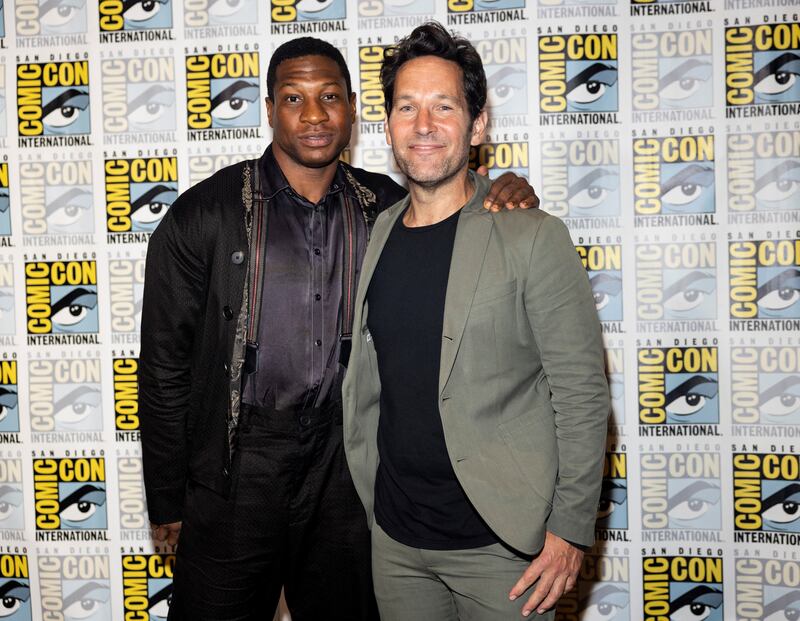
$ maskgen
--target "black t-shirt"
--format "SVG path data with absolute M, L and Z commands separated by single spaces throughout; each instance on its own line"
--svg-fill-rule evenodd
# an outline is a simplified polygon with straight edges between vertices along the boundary
M 376 349 L 381 385 L 380 416 L 378 434 L 379 463 L 375 491 L 375 519 L 385 532 L 399 543 L 423 549 L 467 549 L 491 544 L 498 541 L 471 504 L 457 480 L 448 456 L 438 405 L 438 385 L 445 298 L 459 212 L 435 225 L 408 228 L 399 217 L 387 240 L 368 289 L 368 326 Z

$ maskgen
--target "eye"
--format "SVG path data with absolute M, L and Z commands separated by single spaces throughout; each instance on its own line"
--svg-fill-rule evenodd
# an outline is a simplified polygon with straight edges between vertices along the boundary
M 670 615 L 671 621 L 702 621 L 710 616 L 712 610 L 711 607 L 700 603 L 694 603 L 683 606 Z
M 74 593 L 64 598 L 63 609 L 64 618 L 68 620 L 77 620 L 89 618 L 103 608 L 109 599 L 110 588 L 98 582 L 88 582 L 80 587 Z
M 686 312 L 699 307 L 716 288 L 716 280 L 713 275 L 699 271 L 693 271 L 665 289 L 664 296 L 664 307 L 670 311 L 679 312 Z
M 88 315 L 89 311 L 95 308 L 97 301 L 97 296 L 96 292 L 85 288 L 80 287 L 73 290 L 63 297 L 52 306 L 53 313 L 51 319 L 54 323 L 61 327 L 67 327 L 75 325 L 81 321 Z
M 705 188 L 713 184 L 714 180 L 713 168 L 692 164 L 683 168 L 677 173 L 665 180 L 661 187 L 662 195 L 662 201 L 675 205 L 681 206 L 689 204 L 698 198 Z
M 296 6 L 297 10 L 304 13 L 314 13 L 319 12 L 327 8 L 333 4 L 335 0 L 300 0 Z
M 800 484 L 793 483 L 786 486 L 763 501 L 762 506 L 762 516 L 764 520 L 767 520 L 775 524 L 787 525 L 800 519 Z
M 774 58 L 754 73 L 754 90 L 761 95 L 768 96 L 780 95 L 793 87 L 797 80 L 797 76 L 800 71 L 800 56 L 792 52 L 786 52 Z
M 779 607 L 776 611 L 766 615 L 763 617 L 763 621 L 798 621 L 800 618 L 800 608 L 788 606 L 784 607 Z M 766 610 L 775 610 L 774 606 L 770 605 L 764 608 Z M 800 597 L 794 599 L 800 599 Z
M 58 400 L 54 405 L 55 412 L 54 417 L 56 421 L 61 424 L 74 424 L 80 422 L 95 412 L 99 408 L 101 400 L 101 394 L 99 390 L 85 386 L 81 386 Z
M 691 484 L 671 498 L 669 500 L 668 514 L 670 518 L 678 520 L 694 520 L 706 514 L 710 508 L 719 502 L 721 494 L 718 486 L 704 481 L 698 481 Z
M 627 501 L 627 488 L 626 484 L 611 480 L 603 480 L 602 487 L 596 518 L 601 519 L 609 516 L 620 506 Z
M 67 228 L 74 224 L 91 209 L 92 197 L 92 193 L 81 187 L 77 187 L 69 190 L 52 201 L 46 208 L 46 219 L 49 226 L 57 228 Z
M 800 379 L 796 376 L 791 376 L 783 379 L 764 391 L 760 396 L 760 412 L 764 415 L 778 418 L 792 415 L 800 410 L 800 394 L 796 394 L 800 389 Z
M 144 22 L 149 20 L 156 16 L 161 10 L 166 1 L 156 0 L 141 0 L 130 3 L 124 2 L 128 8 L 123 12 L 123 16 L 126 21 L 135 22 Z
M 172 600 L 173 585 L 170 583 L 149 598 L 149 612 L 151 619 L 155 617 L 161 619 L 166 619 L 168 615 Z
M 80 488 L 71 494 L 61 502 L 60 519 L 74 523 L 79 523 L 87 520 L 93 516 L 97 511 L 99 506 L 104 505 L 106 498 L 105 489 L 92 485 L 84 485 Z
M 695 94 L 712 76 L 712 63 L 692 58 L 682 63 L 667 73 L 660 81 L 660 96 L 665 99 L 680 101 L 688 98 Z
M 759 201 L 770 202 L 780 202 L 785 201 L 797 193 L 800 188 L 800 162 L 791 160 L 783 162 L 767 172 L 757 179 L 755 196 Z
M 769 311 L 782 311 L 792 306 L 800 297 L 800 270 L 790 268 L 784 271 L 772 278 L 758 289 L 758 298 L 757 303 L 760 308 Z
M 585 610 L 585 616 L 582 618 L 603 621 L 613 618 L 621 608 L 621 606 L 608 602 L 599 602 L 588 606 Z
M 240 10 L 244 4 L 244 0 L 217 0 L 212 2 L 209 8 L 209 14 L 214 17 L 228 17 L 234 14 Z
M 608 86 L 598 81 L 592 80 L 578 86 L 567 94 L 567 99 L 574 102 L 584 104 L 593 102 L 600 99 L 605 93 Z
M 175 100 L 175 94 L 174 89 L 164 87 L 160 85 L 154 85 L 133 100 L 129 106 L 129 120 L 134 123 L 140 125 L 146 125 L 154 123 L 160 119 L 165 113 L 167 109 L 172 107 Z
M 4 387 L 0 387 L 0 421 L 4 420 L 8 415 L 12 411 L 17 407 L 18 401 L 18 396 L 17 392 Z
M 600 586 L 594 588 L 587 599 L 586 606 L 578 617 L 585 620 L 598 621 L 606 621 L 612 618 L 622 609 L 627 607 L 628 603 L 629 595 L 628 591 L 608 583 L 604 584 L 600 583 Z
M 588 104 L 598 100 L 604 95 L 608 87 L 616 83 L 617 79 L 617 71 L 616 67 L 602 63 L 594 63 L 567 82 L 567 99 L 576 104 Z
M 673 621 L 701 621 L 709 617 L 713 609 L 718 608 L 722 603 L 722 592 L 718 590 L 705 585 L 701 585 L 691 589 L 680 596 L 670 604 L 671 613 L 668 617 Z
M 512 99 L 514 95 L 523 89 L 525 84 L 525 71 L 511 67 L 505 67 L 487 77 L 487 99 L 489 107 L 500 107 Z
M 769 95 L 773 95 L 782 93 L 790 89 L 795 83 L 797 79 L 797 74 L 786 71 L 778 71 L 767 76 L 761 80 L 754 86 L 754 90 L 759 93 Z
M 64 0 L 55 3 L 47 2 L 42 5 L 42 8 L 49 6 L 40 17 L 40 20 L 43 25 L 52 28 L 56 28 L 62 26 L 72 20 L 79 11 L 83 9 L 84 4 L 83 0 Z
M 132 210 L 131 217 L 134 223 L 141 225 L 148 225 L 159 221 L 164 215 L 178 195 L 177 189 L 163 184 L 158 184 L 150 189 L 132 203 Z
M 0 521 L 3 521 L 9 517 L 23 502 L 23 498 L 22 491 L 18 488 L 7 485 L 2 485 L 0 488 Z
M 668 414 L 675 416 L 689 416 L 702 410 L 708 400 L 716 397 L 718 390 L 718 384 L 716 380 L 699 375 L 695 375 L 672 390 L 666 396 L 666 409 Z
M 590 283 L 597 311 L 606 307 L 613 297 L 617 296 L 621 292 L 622 286 L 622 280 L 618 276 L 608 273 L 600 272 L 590 277 Z
M 15 580 L 10 580 L 0 586 L 0 618 L 10 617 L 20 609 L 24 603 L 28 601 L 30 597 L 30 589 L 28 585 L 22 582 Z
M 585 209 L 590 209 L 600 204 L 606 199 L 610 192 L 616 190 L 618 186 L 618 175 L 612 170 L 597 168 L 585 175 L 569 186 L 568 191 L 568 201 L 571 207 Z
M 42 120 L 44 124 L 50 127 L 61 128 L 70 126 L 79 119 L 82 111 L 86 109 L 89 104 L 89 97 L 88 93 L 74 89 L 68 89 L 62 93 L 43 107 L 43 116 Z
M 239 80 L 226 88 L 212 99 L 212 108 L 211 113 L 214 118 L 221 120 L 231 120 L 237 118 L 245 113 L 251 103 L 255 102 L 259 94 L 259 90 L 257 85 L 241 80 Z

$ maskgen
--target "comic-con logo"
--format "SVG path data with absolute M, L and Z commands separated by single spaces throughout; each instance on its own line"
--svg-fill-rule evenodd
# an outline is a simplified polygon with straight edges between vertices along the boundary
M 94 230 L 93 196 L 92 189 L 92 165 L 89 159 L 84 160 L 28 161 L 19 164 L 19 183 L 22 200 L 22 230 L 27 235 L 91 234 Z
M 106 208 L 106 227 L 109 234 L 136 232 L 150 233 L 156 228 L 178 195 L 177 157 L 151 157 L 153 158 L 109 159 L 104 161 Z
M 33 460 L 35 519 L 37 534 L 41 531 L 107 529 L 106 484 L 105 459 L 101 457 L 81 458 L 66 458 L 39 458 Z
M 110 596 L 110 572 L 108 556 L 91 554 L 72 554 L 67 556 L 40 555 L 37 560 L 39 582 L 42 586 L 40 602 L 43 619 L 57 619 L 67 621 L 102 621 L 112 618 Z
M 151 554 L 145 555 L 138 554 L 134 555 L 122 555 L 123 600 L 125 619 L 132 621 L 166 621 L 172 599 L 172 583 L 175 558 L 174 554 Z
M 25 527 L 23 499 L 24 500 L 22 477 L 22 459 L 11 457 L 1 457 L 0 462 L 0 537 L 3 537 L 2 530 L 21 530 Z
M 606 374 L 609 385 L 609 389 L 611 400 L 611 423 L 618 425 L 624 424 L 625 420 L 625 392 L 624 369 L 624 349 L 617 347 L 606 347 L 605 351 L 606 367 Z
M 451 26 L 469 24 L 491 23 L 498 21 L 523 20 L 527 19 L 524 9 L 526 5 L 525 0 L 447 0 L 447 24 Z
M 13 264 L 9 262 L 0 262 L 0 335 L 14 335 L 16 332 L 14 287 L 13 276 Z
M 637 349 L 638 373 L 638 401 L 639 425 L 648 425 L 719 424 L 719 377 L 718 347 L 712 346 L 700 347 L 673 347 L 669 348 L 647 347 Z
M 733 453 L 734 511 L 735 542 L 784 543 L 796 545 L 800 539 L 797 534 L 800 530 L 800 455 L 775 451 L 770 453 Z M 783 536 L 793 534 L 790 538 Z
M 30 576 L 27 554 L 0 554 L 0 617 L 8 621 L 31 621 Z
M 795 426 L 800 425 L 800 346 L 761 346 L 738 345 L 731 348 L 731 401 L 735 436 L 739 425 L 765 425 Z M 748 429 L 742 429 L 743 434 L 747 434 Z
M 29 407 L 32 432 L 41 432 L 99 431 L 103 429 L 102 414 L 101 367 L 100 359 L 94 358 L 52 359 L 43 358 L 28 360 Z
M 388 46 L 376 44 L 363 45 L 358 48 L 359 68 L 360 112 L 362 131 L 366 130 L 369 134 L 378 131 L 383 132 L 383 123 L 386 118 L 386 114 L 384 106 L 384 95 L 380 79 L 380 70 L 383 62 L 385 51 Z
M 435 0 L 359 0 L 357 7 L 359 18 L 397 17 L 402 16 L 425 15 L 431 15 L 436 12 Z M 372 23 L 367 21 L 365 25 Z
M 10 200 L 9 177 L 9 170 L 7 162 L 0 162 L 0 236 L 6 236 L 11 235 L 11 219 Z
M 147 513 L 143 477 L 143 471 L 142 460 L 139 454 L 133 455 L 127 454 L 118 456 L 117 463 L 119 498 L 119 513 L 122 539 L 138 539 L 136 531 L 146 531 L 149 523 Z
M 52 1 L 34 0 L 19 0 L 14 7 L 17 36 L 23 37 L 50 36 L 85 33 L 87 30 L 86 0 L 56 0 Z
M 491 128 L 500 117 L 519 116 L 528 114 L 527 63 L 526 56 L 527 42 L 525 37 L 511 37 L 498 39 L 481 39 L 473 44 L 482 58 L 487 82 L 487 100 L 486 105 Z
M 795 619 L 800 617 L 800 567 L 796 560 L 764 559 L 751 557 L 736 558 L 734 565 L 735 575 L 735 596 L 736 618 L 745 621 Z
M 139 430 L 138 385 L 138 358 L 129 357 L 114 358 L 112 363 L 113 375 L 114 406 L 115 418 L 115 427 L 118 432 L 130 432 Z
M 139 327 L 141 322 L 141 315 L 144 285 L 145 259 L 112 258 L 109 262 L 109 277 L 112 342 L 117 343 L 128 343 L 138 340 Z
M 103 126 L 107 143 L 115 143 L 111 136 L 120 134 L 176 130 L 175 97 L 175 82 L 174 59 L 170 57 L 105 58 L 101 63 L 103 104 Z
M 796 114 L 800 108 L 797 104 L 800 100 L 800 23 L 760 24 L 756 26 L 744 25 L 735 25 L 725 28 L 726 78 L 726 101 L 728 118 L 777 114 Z
M 641 515 L 644 540 L 652 540 L 652 534 L 647 531 L 667 529 L 684 531 L 689 530 L 720 531 L 721 523 L 720 455 L 716 452 L 701 452 L 685 451 L 673 453 L 654 451 L 640 457 L 641 496 Z
M 25 267 L 26 297 L 27 307 L 27 331 L 29 335 L 56 334 L 97 333 L 99 324 L 97 300 L 97 265 L 95 260 L 82 260 L 84 261 L 26 262 Z
M 618 244 L 606 245 L 577 245 L 576 249 L 588 274 L 596 307 L 600 320 L 604 322 L 617 322 L 623 320 L 622 269 L 622 246 Z
M 601 218 L 593 222 L 601 226 L 618 227 L 620 210 L 619 181 L 619 148 L 617 139 L 592 138 L 573 140 L 543 140 L 541 146 L 541 164 L 542 178 L 548 180 L 542 190 L 542 208 L 559 217 L 565 218 L 568 225 L 572 223 L 571 218 Z
M 343 20 L 346 16 L 346 0 L 271 0 L 271 22 L 273 26 L 295 22 L 307 22 L 337 20 Z M 284 34 L 284 31 L 272 28 L 272 34 Z M 299 32 L 293 29 L 285 32 Z
M 729 219 L 732 223 L 758 222 L 755 216 L 747 216 L 753 212 L 783 212 L 800 210 L 800 131 L 795 130 L 730 133 L 727 138 L 727 179 Z
M 566 594 L 559 600 L 555 617 L 556 621 L 627 621 L 630 617 L 630 583 L 629 558 L 601 551 L 597 553 L 593 551 L 585 555 L 578 577 L 576 588 Z
M 711 79 L 713 70 L 712 41 L 713 32 L 710 28 L 700 29 L 676 29 L 667 32 L 637 31 L 631 35 L 632 57 L 632 100 L 635 122 L 661 120 L 658 115 L 648 114 L 652 111 L 665 110 L 684 110 L 710 107 L 713 103 L 713 84 Z
M 19 418 L 19 393 L 18 370 L 17 360 L 13 359 L 9 360 L 5 359 L 0 361 L 0 432 L 17 432 L 20 430 Z
M 88 60 L 58 62 L 21 64 L 17 65 L 17 102 L 18 130 L 21 137 L 86 134 L 90 133 L 90 105 Z
M 768 239 L 760 240 L 732 241 L 728 243 L 729 281 L 729 310 L 731 320 L 770 319 L 793 319 L 800 318 L 800 239 Z
M 478 146 L 471 146 L 469 156 L 469 167 L 474 170 L 481 166 L 486 166 L 492 178 L 508 172 L 512 172 L 518 175 L 527 177 L 529 173 L 529 160 L 528 153 L 529 145 L 527 141 L 521 141 L 494 143 L 488 141 Z
M 643 558 L 643 600 L 645 621 L 657 621 L 701 618 L 705 621 L 723 621 L 723 565 L 721 557 L 673 556 L 651 556 Z
M 642 321 L 716 319 L 716 245 L 714 241 L 707 242 L 641 243 L 636 245 L 637 318 Z
M 188 187 L 192 187 L 201 181 L 209 177 L 217 171 L 225 167 L 248 159 L 260 157 L 260 152 L 252 151 L 248 151 L 232 153 L 208 153 L 204 151 L 188 156 L 188 166 L 189 170 Z
M 172 0 L 134 0 L 130 1 L 114 0 L 99 0 L 99 22 L 100 32 L 134 31 L 156 29 L 168 29 L 172 27 Z
M 606 452 L 603 471 L 603 478 L 601 494 L 598 506 L 596 528 L 601 529 L 628 529 L 628 509 L 627 454 L 623 452 Z
M 214 128 L 258 127 L 260 122 L 259 52 L 233 52 L 205 55 L 190 55 L 186 57 L 187 113 L 187 125 L 189 130 L 202 130 Z
M 616 112 L 618 108 L 618 41 L 616 33 L 596 34 L 547 35 L 538 37 L 539 61 L 539 106 L 543 124 L 552 124 L 549 115 L 563 113 L 595 113 Z M 578 122 L 615 122 L 615 115 L 577 115 L 573 118 Z
M 673 224 L 714 224 L 713 216 L 709 218 L 647 218 L 653 216 L 685 214 L 712 214 L 715 210 L 714 135 L 688 135 L 664 137 L 642 137 L 633 139 L 634 195 L 634 208 L 637 226 Z

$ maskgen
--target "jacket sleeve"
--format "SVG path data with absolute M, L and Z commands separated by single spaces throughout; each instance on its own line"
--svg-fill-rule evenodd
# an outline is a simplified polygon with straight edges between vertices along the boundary
M 554 412 L 558 459 L 558 471 L 552 509 L 547 525 L 547 530 L 570 542 L 588 546 L 593 544 L 597 506 L 601 489 L 602 467 L 610 406 L 608 387 L 604 369 L 604 354 L 600 326 L 588 278 L 566 228 L 556 217 L 546 217 L 536 236 L 531 255 L 525 295 L 525 303 L 534 336 L 541 353 L 543 368 L 549 384 Z
M 139 406 L 144 475 L 149 517 L 152 523 L 162 524 L 181 520 L 187 476 L 188 458 L 188 433 L 187 426 L 192 383 L 191 366 L 196 337 L 203 312 L 206 271 L 202 249 L 202 210 L 193 208 L 185 193 L 172 206 L 150 239 L 147 253 L 142 317 L 139 374 Z

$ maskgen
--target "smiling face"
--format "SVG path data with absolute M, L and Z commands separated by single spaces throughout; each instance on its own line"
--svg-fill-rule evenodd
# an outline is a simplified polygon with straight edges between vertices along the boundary
M 273 100 L 267 99 L 268 124 L 273 128 L 273 151 L 282 167 L 323 168 L 336 163 L 340 154 L 349 142 L 353 123 L 355 119 L 355 95 L 347 93 L 346 81 L 335 61 L 324 56 L 315 55 L 290 59 L 281 62 L 277 69 Z
M 467 101 L 464 93 L 462 72 L 457 63 L 432 56 L 422 56 L 402 64 L 396 75 L 391 113 L 387 122 L 387 140 L 392 147 L 397 164 L 411 182 L 422 187 L 431 188 L 441 185 L 467 169 L 470 145 L 480 145 L 486 123 L 486 114 L 483 110 L 474 121 L 470 121 Z

